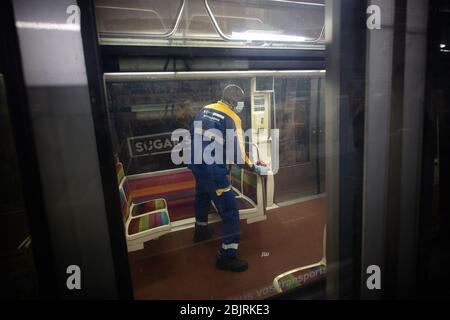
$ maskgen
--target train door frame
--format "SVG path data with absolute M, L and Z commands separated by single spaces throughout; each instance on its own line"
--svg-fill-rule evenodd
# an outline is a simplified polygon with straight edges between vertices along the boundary
M 1 1 L 0 10 L 0 72 L 3 76 L 6 96 L 13 133 L 21 178 L 21 185 L 23 192 L 26 219 L 32 242 L 33 263 L 38 284 L 38 299 L 53 299 L 57 297 L 57 279 L 54 262 L 55 257 L 52 248 L 45 208 L 45 203 L 41 184 L 42 178 L 39 170 L 36 151 L 36 147 L 29 114 L 29 107 L 20 52 L 19 40 L 15 24 L 12 0 Z
M 361 252 L 363 171 L 360 165 L 362 158 L 361 152 L 347 147 L 354 138 L 352 134 L 356 132 L 359 138 L 364 131 L 347 130 L 354 127 L 353 119 L 354 111 L 350 109 L 350 101 L 365 102 L 365 90 L 352 91 L 352 87 L 355 83 L 361 88 L 365 74 L 365 54 L 366 47 L 365 40 L 366 34 L 365 21 L 367 5 L 366 1 L 357 1 L 325 0 L 325 36 L 327 45 L 326 56 L 327 74 L 325 84 L 325 114 L 326 120 L 325 135 L 326 145 L 325 149 L 326 155 L 326 199 L 327 239 L 326 254 L 328 267 L 327 272 L 327 299 L 351 298 L 358 299 L 360 295 L 362 274 L 361 273 Z M 343 16 L 345 11 L 345 20 Z
M 252 67 L 259 65 L 258 69 L 281 68 L 273 63 L 272 57 L 280 57 L 287 69 L 299 69 L 306 64 L 297 58 L 302 55 L 312 63 L 323 64 L 322 70 L 325 66 L 324 53 L 305 50 L 294 50 L 224 49 L 205 48 L 117 47 L 99 47 L 97 39 L 93 2 L 78 1 L 81 10 L 81 29 L 92 109 L 101 170 L 101 177 L 105 200 L 111 247 L 114 256 L 113 263 L 119 298 L 132 298 L 131 280 L 117 193 L 109 131 L 106 125 L 106 113 L 101 80 L 105 67 L 118 68 L 117 59 L 111 59 L 114 55 L 133 56 L 164 56 L 188 58 L 196 55 L 206 57 L 226 57 L 231 56 L 252 58 Z M 330 299 L 345 297 L 343 287 L 346 273 L 340 264 L 348 261 L 342 257 L 347 257 L 361 263 L 361 250 L 358 246 L 371 239 L 377 239 L 376 230 L 367 228 L 365 238 L 360 239 L 361 226 L 358 220 L 346 227 L 345 220 L 353 212 L 346 211 L 342 203 L 349 200 L 345 192 L 345 185 L 340 180 L 343 169 L 340 156 L 340 121 L 327 121 L 327 174 L 327 209 L 327 236 L 329 240 L 327 248 L 327 259 L 330 266 L 327 278 L 327 287 Z M 341 120 L 340 104 L 346 101 L 342 98 L 346 93 L 344 84 L 350 80 L 354 69 L 348 67 L 354 66 L 351 55 L 346 56 L 345 53 L 358 52 L 352 45 L 365 46 L 365 41 L 360 41 L 360 36 L 364 39 L 365 27 L 354 29 L 354 25 L 365 26 L 366 8 L 366 0 L 357 4 L 338 0 L 326 0 L 326 20 L 329 24 L 326 29 L 328 46 L 327 51 L 327 113 L 328 119 Z M 8 13 L 5 28 L 11 36 L 4 39 L 11 40 L 7 59 L 10 72 L 18 74 L 13 79 L 18 86 L 12 97 L 18 99 L 17 108 L 12 115 L 15 127 L 19 129 L 21 121 L 29 125 L 21 132 L 16 132 L 16 139 L 25 146 L 18 151 L 23 152 L 20 158 L 23 174 L 35 182 L 27 185 L 27 195 L 38 202 L 33 202 L 33 214 L 30 218 L 32 231 L 36 229 L 35 250 L 42 250 L 39 257 L 40 267 L 52 265 L 44 258 L 55 258 L 50 250 L 55 239 L 48 239 L 47 224 L 45 220 L 45 204 L 39 184 L 40 179 L 29 116 L 30 108 L 26 100 L 27 95 L 22 72 L 18 41 L 12 21 L 12 1 L 5 1 L 9 6 L 7 11 L 1 11 Z M 349 277 L 354 281 L 355 289 L 359 290 L 364 286 L 361 280 L 361 265 L 357 266 Z M 385 227 L 383 217 L 373 210 L 364 212 L 367 218 L 375 218 L 378 227 Z M 342 251 L 356 233 L 356 250 L 344 256 Z M 52 283 L 56 276 L 61 281 L 61 274 L 41 269 Z M 372 255 L 384 256 L 386 248 L 380 247 L 379 251 L 371 251 Z M 400 229 L 398 223 L 388 230 L 391 236 Z M 410 253 L 404 250 L 403 260 L 411 258 Z M 398 36 L 402 36 L 402 31 L 397 24 L 395 31 Z M 400 247 L 397 242 L 397 249 L 409 249 L 407 245 Z M 396 218 L 400 220 L 408 217 L 397 214 Z M 345 12 L 347 20 L 342 19 L 341 12 Z M 405 10 L 397 10 L 399 15 L 404 14 Z M 36 230 L 41 224 L 45 230 Z M 51 283 L 42 283 L 49 286 L 46 290 L 51 288 Z M 400 61 L 403 57 L 400 54 L 396 59 Z M 390 261 L 391 267 L 395 266 L 394 261 Z M 57 294 L 58 288 L 51 292 Z M 399 6 L 406 5 L 400 1 Z M 47 241 L 48 248 L 43 247 Z M 416 145 L 412 153 L 417 151 Z
M 95 19 L 95 13 L 93 1 L 89 1 L 77 0 L 79 6 L 82 13 L 80 23 L 87 78 L 91 101 L 91 109 L 93 114 L 94 126 L 97 144 L 103 190 L 104 193 L 106 209 L 115 274 L 118 297 L 122 299 L 133 299 L 133 292 L 130 268 L 128 258 L 128 253 L 124 228 L 122 218 L 119 195 L 117 191 L 117 179 L 113 154 L 113 150 L 107 114 L 107 107 L 105 94 L 105 89 L 103 85 L 102 57 L 99 51 Z

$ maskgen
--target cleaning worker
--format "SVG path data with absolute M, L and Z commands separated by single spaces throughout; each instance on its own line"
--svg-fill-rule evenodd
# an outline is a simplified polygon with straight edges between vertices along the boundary
M 213 229 L 208 226 L 208 213 L 212 200 L 222 220 L 222 242 L 218 252 L 216 263 L 218 269 L 236 272 L 244 271 L 248 269 L 247 261 L 237 258 L 237 252 L 239 244 L 240 224 L 239 213 L 234 192 L 231 187 L 229 179 L 229 166 L 226 160 L 232 158 L 234 163 L 245 169 L 258 174 L 267 174 L 267 168 L 263 165 L 255 164 L 250 160 L 245 151 L 242 131 L 240 113 L 244 110 L 245 93 L 239 86 L 232 84 L 223 88 L 222 99 L 216 103 L 208 105 L 201 109 L 194 119 L 194 123 L 191 128 L 191 163 L 188 167 L 192 170 L 196 182 L 195 211 L 196 222 L 195 227 L 194 242 L 204 241 L 212 237 Z M 195 163 L 194 155 L 196 151 L 202 153 L 212 141 L 210 128 L 221 134 L 214 137 L 214 141 L 223 145 L 223 161 L 216 162 L 207 164 L 203 158 L 200 163 Z M 232 141 L 227 141 L 227 129 L 234 130 L 235 134 Z M 202 142 L 197 147 L 201 146 L 201 150 L 196 150 L 195 139 L 196 135 Z M 203 138 L 207 130 L 209 130 L 208 139 Z M 228 154 L 230 152 L 234 152 L 233 157 Z M 201 122 L 201 127 L 197 126 Z

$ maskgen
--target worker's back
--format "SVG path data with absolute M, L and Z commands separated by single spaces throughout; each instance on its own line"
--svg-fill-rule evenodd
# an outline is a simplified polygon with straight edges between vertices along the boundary
M 208 105 L 201 109 L 196 116 L 190 130 L 191 136 L 191 163 L 189 166 L 190 169 L 198 173 L 207 173 L 215 175 L 220 175 L 227 174 L 227 154 L 232 163 L 236 158 L 234 154 L 229 154 L 230 152 L 237 153 L 235 141 L 228 141 L 228 149 L 227 146 L 227 129 L 232 130 L 228 132 L 229 134 L 241 126 L 241 119 L 224 103 L 220 101 L 216 103 Z

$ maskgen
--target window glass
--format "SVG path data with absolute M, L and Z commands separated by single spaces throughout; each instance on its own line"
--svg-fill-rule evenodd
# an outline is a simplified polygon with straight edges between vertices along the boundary
M 189 129 L 197 112 L 206 105 L 216 102 L 221 99 L 222 90 L 228 84 L 232 83 L 241 86 L 247 94 L 247 103 L 249 103 L 250 79 L 246 78 L 238 79 L 173 80 L 153 81 L 119 81 L 107 82 L 109 102 L 110 121 L 114 128 L 113 135 L 116 142 L 116 153 L 124 162 L 127 174 L 133 174 L 178 168 L 172 161 L 170 153 L 174 145 L 171 139 L 172 132 L 177 129 Z M 243 129 L 248 128 L 248 110 L 242 117 Z
M 140 1 L 134 0 L 128 1 L 114 0 L 116 1 L 95 0 L 95 6 L 97 17 L 97 26 L 100 34 L 105 34 L 109 33 L 118 35 L 119 34 L 138 36 L 139 35 L 162 36 L 170 32 L 175 26 L 178 14 L 180 13 L 182 0 L 150 1 Z
M 0 74 L 0 133 L 2 138 L 0 145 L 0 160 L 1 164 L 0 171 L 2 178 L 0 184 L 0 193 L 3 195 L 0 198 L 0 254 L 1 258 L 0 271 L 0 297 L 3 299 L 34 299 L 38 297 L 38 289 L 32 250 L 32 240 L 29 233 L 23 196 L 20 172 L 17 160 L 16 147 L 13 134 L 8 107 L 8 103 L 5 88 L 5 80 L 2 74 Z
M 320 84 L 326 74 L 322 71 L 266 71 L 116 73 L 104 74 L 108 103 L 109 118 L 117 161 L 118 189 L 122 199 L 131 199 L 131 204 L 123 200 L 124 224 L 126 228 L 131 270 L 134 278 L 134 289 L 136 298 L 261 299 L 302 286 L 305 274 L 311 275 L 310 283 L 324 278 L 326 271 L 324 260 L 324 238 L 325 222 L 324 199 L 319 184 L 322 167 L 316 154 L 321 147 L 315 143 L 319 130 L 324 124 L 317 120 L 323 106 L 318 99 L 321 93 Z M 197 242 L 196 211 L 202 198 L 194 172 L 186 168 L 186 164 L 175 165 L 171 157 L 175 145 L 171 140 L 171 133 L 177 129 L 189 129 L 201 109 L 220 100 L 226 87 L 231 84 L 239 86 L 244 92 L 244 110 L 237 115 L 241 118 L 243 130 L 253 129 L 245 140 L 246 152 L 254 163 L 261 159 L 273 172 L 266 178 L 248 169 L 242 169 L 233 164 L 226 175 L 236 202 L 236 214 L 240 217 L 241 257 L 249 260 L 252 268 L 262 268 L 257 272 L 248 272 L 242 276 L 243 281 L 236 281 L 232 273 L 223 273 L 213 267 L 218 245 L 228 222 L 221 206 L 209 198 L 204 206 L 210 206 L 207 213 L 209 226 L 215 230 L 215 234 L 210 240 Z M 298 243 L 308 239 L 308 250 L 297 251 Z M 173 280 L 177 282 L 177 292 L 166 289 Z M 199 281 L 209 274 L 210 281 Z M 162 271 L 167 277 L 157 277 Z M 218 117 L 229 117 L 219 113 Z M 192 290 L 194 284 L 198 290 Z
M 97 26 L 101 43 L 107 44 L 128 43 L 158 45 L 229 46 L 248 47 L 299 46 L 323 44 L 324 31 L 324 6 L 323 1 L 310 1 L 306 2 L 292 1 L 275 1 L 271 0 L 257 1 L 235 1 L 197 0 L 185 1 L 180 0 L 148 1 L 115 1 L 97 0 L 95 4 L 97 19 Z
M 322 38 L 322 30 L 324 23 L 324 15 L 323 4 L 311 2 L 310 3 L 291 1 L 282 2 L 274 1 L 221 1 L 213 0 L 206 3 L 210 5 L 211 11 L 218 24 L 219 28 L 225 36 L 231 40 L 260 41 L 269 43 L 275 42 L 298 43 L 308 41 L 317 41 Z
M 310 161 L 310 150 L 309 146 L 310 130 L 310 107 L 318 108 L 315 106 L 311 106 L 311 95 L 318 92 L 311 93 L 311 79 L 299 79 L 285 78 L 283 79 L 278 79 L 275 83 L 276 98 L 277 124 L 284 134 L 280 138 L 280 164 L 282 167 Z
M 39 1 L 17 0 L 4 2 L 7 10 L 0 10 L 2 25 L 0 40 L 0 200 L 0 297 L 34 298 L 40 293 L 66 298 L 128 298 L 131 285 L 136 299 L 241 299 L 289 298 L 368 299 L 440 298 L 449 296 L 450 228 L 450 143 L 450 2 L 419 0 L 400 1 L 246 0 L 149 0 Z M 244 155 L 232 154 L 225 165 L 210 157 L 191 166 L 173 159 L 199 147 L 203 157 L 225 151 L 230 142 Z M 188 134 L 195 118 L 203 123 L 194 131 L 200 144 L 179 150 L 180 141 L 172 141 L 174 132 Z M 47 260 L 54 269 L 49 279 L 57 282 L 35 284 L 34 269 L 39 273 Z M 37 215 L 32 224 L 33 240 L 27 228 L 27 219 Z M 248 135 L 242 137 L 232 129 L 241 125 Z M 222 135 L 227 128 L 236 136 L 232 140 Z M 197 314 L 206 308 L 185 304 Z M 30 203 L 23 191 L 35 190 Z M 195 314 L 186 309 L 172 310 L 180 314 Z M 25 163 L 31 165 L 27 172 L 21 172 Z

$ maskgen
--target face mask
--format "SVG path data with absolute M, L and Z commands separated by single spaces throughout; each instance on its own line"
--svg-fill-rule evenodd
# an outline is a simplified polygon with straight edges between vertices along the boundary
M 241 102 L 237 102 L 237 105 L 235 109 L 237 113 L 241 113 L 245 106 L 245 105 L 243 101 L 239 101 Z

